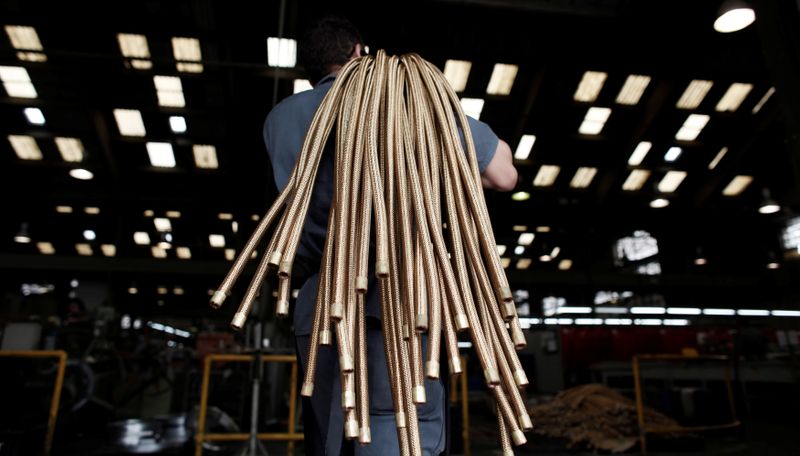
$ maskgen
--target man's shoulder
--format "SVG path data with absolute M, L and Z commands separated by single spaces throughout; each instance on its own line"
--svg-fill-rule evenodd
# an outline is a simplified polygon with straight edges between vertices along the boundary
M 275 106 L 269 114 L 267 118 L 267 123 L 283 120 L 297 120 L 297 116 L 301 116 L 305 117 L 315 112 L 322 99 L 327 91 L 316 88 L 294 94 L 284 99 Z

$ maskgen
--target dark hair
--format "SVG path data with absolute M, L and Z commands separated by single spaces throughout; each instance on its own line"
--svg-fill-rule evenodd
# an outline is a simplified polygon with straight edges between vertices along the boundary
M 299 44 L 299 56 L 312 83 L 315 83 L 332 71 L 333 67 L 345 64 L 349 59 L 356 44 L 363 44 L 359 31 L 349 20 L 338 16 L 329 15 L 319 18 L 308 27 L 303 35 Z

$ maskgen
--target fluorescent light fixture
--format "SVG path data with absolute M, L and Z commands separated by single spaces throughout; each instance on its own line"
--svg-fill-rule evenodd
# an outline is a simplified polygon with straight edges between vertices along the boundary
M 157 167 L 174 168 L 176 164 L 172 146 L 170 143 L 162 142 L 147 142 L 146 146 L 149 158 L 152 166 Z
M 208 169 L 218 169 L 219 165 L 215 146 L 211 145 L 203 145 L 197 144 L 193 146 L 193 152 L 195 164 L 197 168 Z
M 147 245 L 151 244 L 151 241 L 148 233 L 139 231 L 134 233 L 134 242 L 138 245 Z
M 677 103 L 676 107 L 683 109 L 696 109 L 701 103 L 713 85 L 713 81 L 703 80 L 692 80 L 683 93 Z
M 506 251 L 507 250 L 507 246 L 505 245 L 496 245 L 496 247 L 498 255 L 502 256 Z
M 42 51 L 43 49 L 42 45 L 35 28 L 28 26 L 6 25 L 5 30 L 13 47 L 16 49 L 23 50 Z
M 120 33 L 117 38 L 122 55 L 125 57 L 141 59 L 150 59 L 150 54 L 146 37 L 144 35 Z
M 667 313 L 665 307 L 633 307 L 629 310 L 631 314 L 650 314 L 654 315 Z
M 97 215 L 101 212 L 99 207 L 92 206 L 88 206 L 84 208 L 84 212 L 87 214 L 92 215 Z
M 176 219 L 181 217 L 181 213 L 179 211 L 171 210 L 170 211 L 166 211 L 166 216 L 170 218 L 176 218 Z
M 580 307 L 563 306 L 565 307 L 560 307 L 556 309 L 556 313 L 561 314 L 571 314 L 576 313 L 583 314 L 587 314 L 592 312 L 592 307 L 586 307 L 578 306 Z
M 687 176 L 687 172 L 681 171 L 672 170 L 667 172 L 667 173 L 658 184 L 658 190 L 663 193 L 670 193 L 675 192 L 680 185 Z
M 680 156 L 682 152 L 682 148 L 675 146 L 671 147 L 670 147 L 664 157 L 664 160 L 668 162 L 673 162 L 677 160 Z
M 158 101 L 160 106 L 171 107 L 185 107 L 185 101 L 180 78 L 175 76 L 169 76 L 157 75 L 153 77 L 154 79 L 154 83 L 157 93 Z
M 32 136 L 22 135 L 9 135 L 8 139 L 18 158 L 24 160 L 42 160 L 43 156 L 35 140 Z
M 726 196 L 736 196 L 742 193 L 750 184 L 753 180 L 753 176 L 743 175 L 736 175 L 730 182 L 727 186 L 723 189 L 722 194 Z
M 758 309 L 741 309 L 737 310 L 737 315 L 744 316 L 769 316 L 770 312 L 768 310 Z
M 711 162 L 709 163 L 708 168 L 709 170 L 713 170 L 719 163 L 724 156 L 725 156 L 728 151 L 728 147 L 722 147 Z
M 557 320 L 557 324 L 560 325 L 572 325 L 574 321 L 573 319 L 569 318 L 558 318 Z
M 129 294 L 137 294 L 138 292 L 138 290 L 135 285 L 131 285 L 128 289 Z
M 233 219 L 233 215 L 230 213 L 220 213 L 219 212 L 218 217 L 220 220 L 231 220 Z
M 614 314 L 627 314 L 629 311 L 629 309 L 624 307 L 609 307 L 599 306 L 595 308 L 595 313 Z
M 18 59 L 23 61 L 38 62 L 47 62 L 47 57 L 44 53 L 38 52 L 25 52 L 21 51 L 16 54 Z
M 599 325 L 603 324 L 603 320 L 602 319 L 594 318 L 578 318 L 576 319 L 575 320 L 575 324 L 580 325 Z
M 114 257 L 116 254 L 116 246 L 112 244 L 102 244 L 101 247 L 102 254 L 108 257 Z
M 530 265 L 532 260 L 529 258 L 520 258 L 517 262 L 516 267 L 517 269 L 522 270 L 527 270 Z
M 83 231 L 83 236 L 86 240 L 91 241 L 95 240 L 96 238 L 96 233 L 92 230 L 88 229 Z
M 183 288 L 179 286 L 175 286 L 173 289 L 173 293 L 176 295 L 183 295 L 185 292 Z M 176 334 L 181 330 L 178 330 L 176 329 Z
M 230 248 L 226 248 L 228 249 L 225 249 L 224 254 L 227 261 L 233 261 L 235 257 L 235 249 Z
M 745 5 L 739 5 L 728 10 L 719 16 L 714 23 L 714 29 L 721 33 L 731 33 L 743 29 L 751 24 L 755 21 L 755 13 L 753 9 Z
M 154 215 L 154 211 L 150 209 L 148 209 L 144 211 L 143 214 L 144 217 L 153 217 Z
M 484 100 L 477 98 L 463 98 L 460 100 L 462 109 L 465 115 L 472 117 L 475 119 L 479 119 L 484 105 Z
M 454 92 L 463 92 L 466 86 L 472 63 L 468 61 L 456 60 L 447 60 L 445 63 L 444 72 L 444 76 L 451 86 Z
M 543 322 L 544 324 L 549 325 L 554 325 L 558 324 L 558 319 L 554 318 L 545 318 Z
M 754 107 L 752 110 L 752 114 L 756 114 L 762 109 L 764 105 L 770 98 L 775 92 L 775 88 L 774 87 L 770 87 L 763 97 L 761 99 Z
M 78 138 L 56 137 L 55 142 L 60 153 L 64 161 L 69 162 L 79 162 L 83 160 L 84 156 L 84 148 L 82 143 Z
M 771 312 L 772 316 L 794 317 L 800 317 L 800 311 L 794 310 L 772 310 Z
M 723 112 L 729 111 L 732 112 L 736 111 L 752 89 L 754 85 L 745 83 L 732 83 L 729 88 L 720 100 L 716 106 L 716 111 Z
M 575 92 L 573 97 L 575 101 L 584 102 L 594 102 L 599 94 L 607 77 L 607 73 L 603 72 L 590 71 L 586 71 L 583 76 Z
M 185 247 L 183 246 L 181 247 L 177 247 L 176 250 L 177 257 L 181 259 L 191 259 L 191 251 L 189 247 Z
M 114 109 L 113 113 L 117 124 L 118 129 L 121 135 L 126 136 L 132 136 L 141 137 L 145 136 L 146 132 L 141 113 L 139 110 L 133 109 Z
M 619 325 L 631 325 L 633 320 L 629 319 L 620 319 L 610 318 L 604 320 L 604 324 L 607 325 L 612 325 L 616 326 Z
M 642 75 L 629 75 L 621 90 L 616 98 L 616 103 L 626 105 L 636 105 L 639 101 L 651 80 L 650 76 Z
M 628 164 L 632 166 L 637 166 L 641 164 L 644 159 L 651 148 L 652 147 L 652 143 L 648 141 L 641 141 L 637 146 L 632 153 L 628 160 Z
M 573 262 L 571 259 L 563 259 L 559 262 L 558 266 L 558 270 L 568 270 L 572 268 Z
M 556 165 L 542 165 L 536 175 L 532 184 L 536 187 L 547 187 L 553 185 L 560 171 L 560 167 Z
M 731 316 L 735 315 L 735 310 L 731 309 L 713 308 L 707 308 L 702 310 L 703 315 L 720 316 Z
M 293 93 L 296 94 L 305 91 L 312 90 L 313 87 L 310 81 L 306 79 L 295 79 L 293 83 Z
M 272 67 L 278 67 L 291 68 L 295 66 L 296 62 L 296 58 L 297 42 L 293 39 L 269 37 L 267 41 L 268 61 L 268 65 Z
M 524 252 L 526 247 L 520 246 L 519 245 L 515 247 L 514 252 L 517 255 L 522 255 Z
M 626 191 L 637 191 L 641 189 L 649 177 L 650 175 L 650 170 L 636 169 L 631 171 L 631 172 L 623 184 L 622 189 Z
M 554 259 L 555 258 L 559 255 L 560 251 L 560 247 L 559 246 L 555 246 L 557 247 L 554 247 L 549 255 L 550 255 L 550 257 Z
M 157 258 L 162 259 L 167 257 L 167 250 L 161 247 L 157 246 L 152 246 L 151 249 L 151 255 L 155 258 Z
M 43 254 L 47 255 L 51 255 L 55 253 L 55 250 L 53 244 L 49 242 L 37 242 L 37 247 L 40 253 Z
M 518 241 L 518 244 L 524 246 L 529 246 L 533 241 L 535 237 L 535 235 L 536 234 L 527 232 L 528 233 L 524 233 L 520 234 Z
M 710 119 L 711 116 L 699 114 L 690 114 L 675 136 L 676 140 L 689 141 L 695 140 Z
M 186 133 L 187 129 L 186 119 L 182 116 L 170 116 L 169 121 L 170 127 L 173 133 Z
M 507 257 L 503 257 L 499 260 L 501 260 L 501 264 L 504 269 L 507 269 L 510 265 L 511 260 Z
M 766 265 L 767 269 L 775 270 L 780 268 L 780 264 L 776 262 L 772 261 L 774 262 L 771 262 Z
M 524 201 L 529 199 L 531 195 L 527 192 L 521 191 L 520 192 L 516 192 L 511 195 L 512 200 L 517 201 Z
M 234 221 L 231 224 L 231 229 L 233 233 L 238 233 L 238 222 Z
M 472 343 L 468 341 L 458 341 L 457 343 L 457 347 L 460 348 L 470 348 L 472 347 Z
M 94 253 L 89 243 L 78 243 L 75 245 L 77 253 L 82 256 L 90 256 Z
M 210 234 L 209 237 L 209 243 L 211 247 L 220 248 L 224 247 L 225 245 L 225 238 L 223 235 L 217 234 Z
M 677 307 L 675 308 L 667 308 L 667 314 L 674 315 L 701 315 L 701 308 L 683 308 Z
M 572 179 L 570 183 L 570 187 L 575 188 L 585 188 L 589 186 L 597 172 L 598 169 L 593 167 L 579 167 Z
M 656 209 L 667 207 L 669 204 L 669 200 L 664 198 L 657 198 L 652 200 L 648 205 L 652 208 L 658 208 Z
M 579 133 L 589 135 L 595 135 L 601 132 L 611 112 L 611 108 L 594 107 L 590 107 L 582 123 L 579 128 Z
M 702 266 L 707 264 L 707 259 L 702 257 L 699 257 L 694 260 L 694 264 L 698 266 Z
M 524 232 L 528 230 L 528 227 L 525 225 L 515 225 L 511 228 L 516 232 Z
M 150 60 L 132 59 L 130 62 L 131 66 L 136 69 L 141 70 L 148 70 L 152 68 L 152 63 Z
M 518 66 L 511 64 L 503 64 L 499 63 L 494 65 L 493 71 L 487 88 L 487 94 L 492 95 L 509 95 L 518 71 Z
M 536 230 L 536 232 L 544 233 L 552 231 L 550 230 L 552 229 L 548 226 L 537 226 L 535 230 Z
M 536 139 L 536 135 L 523 135 L 521 138 L 514 154 L 514 158 L 520 160 L 526 160 L 529 156 Z
M 74 178 L 80 180 L 91 180 L 94 176 L 92 172 L 86 169 L 80 168 L 76 168 L 69 171 L 69 175 Z
M 71 213 L 73 212 L 73 208 L 71 206 L 59 205 L 60 206 L 56 206 L 56 212 L 59 213 L 66 214 Z
M 662 320 L 660 319 L 636 319 L 635 321 L 634 319 L 634 324 L 638 325 L 651 326 L 659 326 L 663 324 Z
M 167 218 L 157 217 L 153 219 L 156 230 L 160 232 L 168 232 L 172 231 L 171 221 Z
M 202 59 L 200 44 L 199 40 L 195 38 L 177 37 L 173 37 L 171 40 L 172 47 L 175 60 L 183 61 L 198 62 Z
M 687 319 L 663 319 L 663 324 L 667 326 L 688 326 L 691 322 Z
M 31 81 L 27 71 L 24 67 L 0 66 L 0 78 L 9 97 L 26 98 L 37 98 L 38 95 Z
M 40 108 L 33 107 L 29 107 L 24 109 L 24 114 L 30 124 L 35 125 L 45 125 L 45 118 L 43 113 Z

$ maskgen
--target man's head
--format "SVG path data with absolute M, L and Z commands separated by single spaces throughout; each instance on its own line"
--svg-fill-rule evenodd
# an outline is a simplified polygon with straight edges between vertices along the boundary
M 325 16 L 315 21 L 306 31 L 299 44 L 299 56 L 312 82 L 315 83 L 328 74 L 336 71 L 350 59 L 360 56 L 363 43 L 359 32 L 351 22 L 341 17 L 333 16 Z

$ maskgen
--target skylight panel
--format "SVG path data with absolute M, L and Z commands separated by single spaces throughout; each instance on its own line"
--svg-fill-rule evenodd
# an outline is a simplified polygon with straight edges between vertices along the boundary
M 703 80 L 692 80 L 683 93 L 675 106 L 682 109 L 696 109 L 701 103 L 713 85 L 713 81 Z
M 38 95 L 36 90 L 33 85 L 26 69 L 22 67 L 4 66 L 0 66 L 0 78 L 9 97 L 26 98 L 35 99 Z
M 650 170 L 637 169 L 631 171 L 631 172 L 623 184 L 623 190 L 628 191 L 637 191 L 641 189 L 649 177 L 650 175 Z
M 215 145 L 193 145 L 193 153 L 196 167 L 206 169 L 216 169 L 219 167 Z
M 172 146 L 170 143 L 162 142 L 147 142 L 146 146 L 151 165 L 155 167 L 164 167 L 171 168 L 176 166 L 175 158 Z
M 42 153 L 33 137 L 25 135 L 9 135 L 8 139 L 17 157 L 23 160 L 42 160 L 43 156 Z
M 484 105 L 484 100 L 476 98 L 461 98 L 461 106 L 463 111 L 465 115 L 472 117 L 475 119 L 479 119 Z
M 600 133 L 611 113 L 611 108 L 590 107 L 579 129 L 579 133 L 589 135 L 595 135 Z
M 493 71 L 487 88 L 487 94 L 492 95 L 509 95 L 518 71 L 518 65 L 504 64 L 499 63 L 494 65 Z
M 648 141 L 641 141 L 637 146 L 632 153 L 628 160 L 628 164 L 632 166 L 637 166 L 641 164 L 644 159 L 651 148 L 652 147 L 652 143 Z
M 297 42 L 293 39 L 269 37 L 267 41 L 268 53 L 268 65 L 272 67 L 278 67 L 291 68 L 296 65 L 296 58 Z
M 664 160 L 668 162 L 673 162 L 677 160 L 680 156 L 682 154 L 682 150 L 680 147 L 676 147 L 672 146 L 674 147 L 670 147 L 664 157 Z
M 663 193 L 671 193 L 677 190 L 678 186 L 683 182 L 687 175 L 686 171 L 680 171 L 672 170 L 667 173 L 658 184 L 658 190 Z
M 586 71 L 583 76 L 575 92 L 573 97 L 575 101 L 584 102 L 594 102 L 597 98 L 607 77 L 607 73 L 603 72 L 590 71 Z
M 533 181 L 533 185 L 537 187 L 547 187 L 553 185 L 560 171 L 560 167 L 556 165 L 542 165 L 539 170 Z
M 535 234 L 533 233 L 526 232 L 526 233 L 521 233 L 518 239 L 518 244 L 524 246 L 528 246 L 533 242 L 535 238 Z
M 146 131 L 142 116 L 140 111 L 135 109 L 114 109 L 113 113 L 117 124 L 118 129 L 121 135 L 126 136 L 145 137 Z
M 514 158 L 519 160 L 523 160 L 527 159 L 530 155 L 531 151 L 536 139 L 536 135 L 523 135 L 520 140 L 516 150 L 514 154 Z
M 154 84 L 157 92 L 158 102 L 160 106 L 171 107 L 185 107 L 185 101 L 180 78 L 175 76 L 169 76 L 157 75 L 153 77 L 154 79 Z
M 187 128 L 186 119 L 182 116 L 170 116 L 169 121 L 170 127 L 173 132 L 178 134 L 187 132 Z
M 743 175 L 736 175 L 731 181 L 723 190 L 722 194 L 726 196 L 736 196 L 742 193 L 750 184 L 753 180 L 753 176 Z
M 731 85 L 715 107 L 716 110 L 722 112 L 735 112 L 753 88 L 753 84 L 741 83 L 732 83 Z
M 593 167 L 579 167 L 572 179 L 570 183 L 570 187 L 575 188 L 584 188 L 588 187 L 591 183 L 598 170 L 597 168 Z
M 677 133 L 675 137 L 677 140 L 688 141 L 694 141 L 711 118 L 707 115 L 691 114 Z
M 82 142 L 78 138 L 64 137 L 56 137 L 55 140 L 56 145 L 64 161 L 69 162 L 80 162 L 84 159 L 85 153 Z
M 35 125 L 45 125 L 45 118 L 43 113 L 40 108 L 34 107 L 29 107 L 24 109 L 24 113 L 26 118 L 30 124 Z
M 466 86 L 472 63 L 468 61 L 456 60 L 447 60 L 444 69 L 444 76 L 451 86 L 454 92 L 463 92 Z
M 621 90 L 617 96 L 616 101 L 618 104 L 629 105 L 636 105 L 638 103 L 651 80 L 650 76 L 642 75 L 629 75 Z

